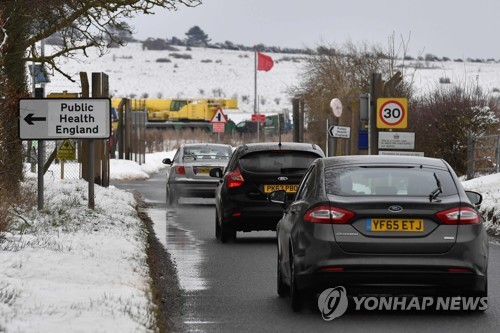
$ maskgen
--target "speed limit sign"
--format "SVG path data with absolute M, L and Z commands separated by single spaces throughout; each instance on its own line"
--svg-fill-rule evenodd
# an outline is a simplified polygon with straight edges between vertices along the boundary
M 407 112 L 407 98 L 377 98 L 377 128 L 407 128 L 408 119 Z

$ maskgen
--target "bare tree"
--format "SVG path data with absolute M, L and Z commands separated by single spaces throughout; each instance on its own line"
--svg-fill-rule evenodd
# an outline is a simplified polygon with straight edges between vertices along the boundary
M 42 63 L 51 70 L 59 72 L 70 80 L 74 80 L 58 66 L 56 60 L 61 57 L 71 57 L 82 51 L 86 56 L 88 48 L 94 48 L 101 54 L 105 53 L 110 43 L 123 44 L 118 31 L 130 31 L 130 27 L 121 21 L 139 14 L 153 14 L 153 9 L 162 8 L 169 10 L 176 10 L 182 5 L 193 7 L 201 4 L 201 0 L 115 0 L 111 1 L 101 0 L 1 0 L 0 5 L 0 85 L 1 89 L 0 108 L 2 115 L 0 122 L 1 129 L 0 140 L 0 166 L 9 165 L 9 170 L 2 169 L 0 176 L 0 189 L 6 189 L 6 183 L 13 184 L 14 189 L 22 178 L 22 145 L 18 137 L 17 98 L 28 96 L 26 62 L 30 61 Z M 49 54 L 42 55 L 35 44 L 56 33 L 60 36 L 60 42 Z
M 327 134 L 325 128 L 326 120 L 331 113 L 329 106 L 331 99 L 335 97 L 342 101 L 347 111 L 351 111 L 352 105 L 358 101 L 360 94 L 369 92 L 372 73 L 382 73 L 384 78 L 388 79 L 395 74 L 397 55 L 393 48 L 391 53 L 386 51 L 380 46 L 371 46 L 364 44 L 358 46 L 349 42 L 340 47 L 334 45 L 328 46 L 320 46 L 307 61 L 300 85 L 291 92 L 295 96 L 300 98 L 305 102 L 308 122 L 308 139 L 324 148 Z M 403 82 L 392 85 L 385 93 L 392 96 L 386 97 L 407 97 L 411 91 L 411 86 Z M 344 125 L 351 125 L 350 112 L 346 112 L 347 115 L 340 118 Z
M 426 156 L 443 158 L 451 164 L 458 174 L 465 174 L 467 167 L 467 147 L 468 137 L 472 138 L 486 134 L 498 134 L 500 127 L 500 109 L 498 101 L 484 93 L 477 87 L 469 87 L 457 85 L 451 86 L 442 86 L 425 95 L 418 97 L 414 103 L 412 121 L 416 135 L 416 149 L 424 152 Z

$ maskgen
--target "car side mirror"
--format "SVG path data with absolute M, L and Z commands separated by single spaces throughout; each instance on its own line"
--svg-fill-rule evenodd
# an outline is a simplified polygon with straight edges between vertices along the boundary
M 172 160 L 170 158 L 166 158 L 161 161 L 163 162 L 161 163 L 170 165 L 172 164 Z
M 468 198 L 471 202 L 473 204 L 477 207 L 479 207 L 482 202 L 482 196 L 480 193 L 473 191 L 465 191 Z
M 212 168 L 209 173 L 210 176 L 216 178 L 222 178 L 223 172 L 222 168 Z
M 286 191 L 284 190 L 277 190 L 268 194 L 267 198 L 269 202 L 284 205 L 282 206 L 286 205 Z

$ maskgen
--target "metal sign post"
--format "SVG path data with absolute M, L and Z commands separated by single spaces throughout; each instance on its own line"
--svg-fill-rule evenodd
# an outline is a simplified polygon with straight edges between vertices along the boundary
M 33 99 L 19 99 L 19 139 L 24 140 L 39 140 L 38 146 L 38 210 L 43 209 L 43 197 L 44 153 L 44 140 L 79 139 L 90 139 L 90 145 L 89 150 L 93 159 L 94 145 L 93 139 L 108 139 L 111 134 L 111 102 L 109 98 L 71 99 L 33 98 Z M 89 208 L 94 209 L 94 177 L 90 176 L 89 181 Z M 94 162 L 89 165 L 90 174 L 93 175 Z

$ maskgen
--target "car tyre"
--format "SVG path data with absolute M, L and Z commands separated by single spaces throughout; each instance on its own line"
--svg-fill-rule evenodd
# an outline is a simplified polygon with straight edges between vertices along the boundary
M 219 224 L 219 219 L 217 211 L 216 210 L 215 221 L 215 233 L 216 239 L 221 240 L 221 228 Z
M 220 226 L 221 235 L 220 239 L 222 243 L 226 243 L 228 242 L 236 239 L 236 231 L 233 229 L 224 224 L 222 220 Z
M 302 293 L 298 290 L 297 285 L 296 278 L 295 265 L 292 259 L 291 260 L 291 273 L 290 294 L 290 298 L 292 310 L 295 312 L 297 312 L 301 310 L 303 305 L 303 297 Z
M 281 261 L 278 253 L 277 268 L 277 292 L 280 297 L 285 297 L 289 295 L 290 289 L 283 281 L 281 266 Z
M 167 205 L 170 206 L 174 206 L 178 204 L 178 196 L 173 193 L 172 192 L 170 188 L 171 187 L 167 187 L 166 196 L 167 194 Z

